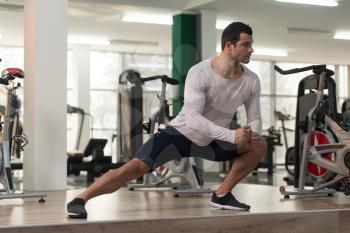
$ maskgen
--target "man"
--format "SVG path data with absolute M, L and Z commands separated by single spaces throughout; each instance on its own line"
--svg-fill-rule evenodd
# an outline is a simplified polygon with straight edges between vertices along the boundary
M 84 206 L 89 199 L 100 195 L 114 192 L 131 180 L 135 179 L 169 161 L 187 156 L 202 157 L 209 160 L 220 161 L 235 160 L 231 169 L 224 181 L 212 196 L 209 205 L 216 208 L 240 210 L 249 210 L 250 206 L 236 200 L 231 191 L 235 185 L 252 171 L 266 152 L 266 144 L 259 135 L 261 131 L 260 100 L 260 83 L 257 75 L 247 68 L 244 64 L 248 63 L 253 50 L 252 45 L 253 41 L 251 28 L 246 24 L 239 22 L 235 22 L 226 27 L 222 35 L 222 51 L 218 56 L 201 62 L 190 69 L 186 78 L 183 108 L 177 117 L 171 121 L 165 129 L 156 134 L 139 149 L 134 158 L 120 168 L 107 172 L 67 205 L 68 216 L 75 218 L 87 218 L 87 213 Z M 239 106 L 244 104 L 247 114 L 247 123 L 244 127 L 233 130 L 227 129 Z

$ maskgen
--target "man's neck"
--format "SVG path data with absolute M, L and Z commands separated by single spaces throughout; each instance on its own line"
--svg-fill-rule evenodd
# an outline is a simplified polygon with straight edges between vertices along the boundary
M 225 55 L 222 53 L 218 56 L 213 58 L 212 62 L 212 66 L 215 72 L 221 76 L 227 79 L 230 79 L 234 80 L 240 78 L 244 71 L 243 67 L 242 66 L 239 61 L 230 59 Z

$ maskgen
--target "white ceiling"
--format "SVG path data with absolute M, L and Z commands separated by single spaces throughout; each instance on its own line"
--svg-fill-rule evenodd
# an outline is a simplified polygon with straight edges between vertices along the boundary
M 350 41 L 332 39 L 333 33 L 338 30 L 350 31 L 350 0 L 339 0 L 339 7 L 327 7 L 282 3 L 271 0 L 69 0 L 69 35 L 84 35 L 104 37 L 115 41 L 111 46 L 95 46 L 94 49 L 107 50 L 115 50 L 129 52 L 144 52 L 162 54 L 171 54 L 171 26 L 121 22 L 121 16 L 125 11 L 136 11 L 173 14 L 185 11 L 197 12 L 201 10 L 208 10 L 216 12 L 218 19 L 227 20 L 237 20 L 245 22 L 252 26 L 254 33 L 254 45 L 258 47 L 267 47 L 287 50 L 289 55 L 284 58 L 278 58 L 255 56 L 254 59 L 263 59 L 316 63 L 339 64 L 350 64 Z M 0 41 L 0 45 L 8 45 L 23 46 L 23 0 L 0 0 L 0 31 L 4 36 Z M 294 28 L 327 32 L 320 35 L 316 33 L 292 34 L 287 33 L 287 28 Z M 151 46 L 144 44 L 128 44 L 117 42 L 117 40 L 158 42 L 158 46 Z M 220 39 L 221 30 L 217 30 L 217 35 Z

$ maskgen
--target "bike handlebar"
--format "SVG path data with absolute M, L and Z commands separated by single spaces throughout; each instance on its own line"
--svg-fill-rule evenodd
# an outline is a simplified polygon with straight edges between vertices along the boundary
M 313 66 L 309 66 L 301 68 L 296 68 L 288 70 L 282 70 L 279 66 L 275 65 L 274 68 L 277 72 L 283 75 L 285 75 L 297 73 L 304 72 L 309 70 L 313 70 L 315 68 L 314 64 Z
M 313 65 L 300 68 L 296 68 L 288 70 L 282 70 L 279 66 L 275 65 L 274 68 L 277 72 L 283 75 L 287 75 L 297 73 L 304 72 L 310 70 L 312 70 L 315 74 L 319 75 L 323 72 L 326 72 L 326 75 L 329 76 L 335 75 L 333 71 L 326 68 L 326 65 Z
M 175 79 L 171 78 L 166 75 L 158 75 L 149 77 L 141 78 L 140 74 L 139 73 L 132 70 L 126 70 L 128 71 L 124 71 L 121 75 L 124 75 L 126 80 L 131 83 L 134 84 L 139 83 L 143 84 L 146 82 L 154 80 L 161 79 L 162 83 L 167 83 L 173 85 L 178 85 L 179 83 L 179 81 Z
M 171 78 L 166 75 L 156 75 L 158 76 L 154 76 L 143 78 L 141 79 L 143 83 L 145 82 L 154 80 L 161 79 L 162 82 L 165 82 L 172 85 L 178 85 L 179 83 L 179 81 L 175 79 Z

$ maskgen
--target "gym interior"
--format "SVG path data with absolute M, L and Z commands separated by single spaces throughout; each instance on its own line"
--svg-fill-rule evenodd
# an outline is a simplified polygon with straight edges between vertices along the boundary
M 0 147 L 0 231 L 7 232 L 257 232 L 321 232 L 344 233 L 350 231 L 350 99 L 349 65 L 350 33 L 350 1 L 344 0 L 293 1 L 289 0 L 154 0 L 61 0 L 57 1 L 33 0 L 2 0 L 0 4 L 0 89 L 1 142 Z M 250 174 L 233 189 L 232 193 L 241 200 L 251 205 L 250 211 L 236 211 L 215 209 L 208 206 L 208 200 L 229 172 L 234 161 L 214 162 L 196 158 L 189 158 L 173 161 L 131 182 L 116 192 L 94 198 L 85 205 L 89 214 L 87 219 L 71 219 L 66 216 L 66 204 L 103 174 L 128 162 L 142 144 L 163 127 L 180 111 L 183 103 L 184 84 L 190 67 L 221 52 L 220 42 L 223 29 L 234 20 L 249 24 L 253 28 L 254 52 L 247 67 L 258 75 L 261 87 L 262 136 L 267 143 L 267 154 Z M 246 124 L 245 106 L 241 106 L 232 120 L 229 128 L 236 129 Z

